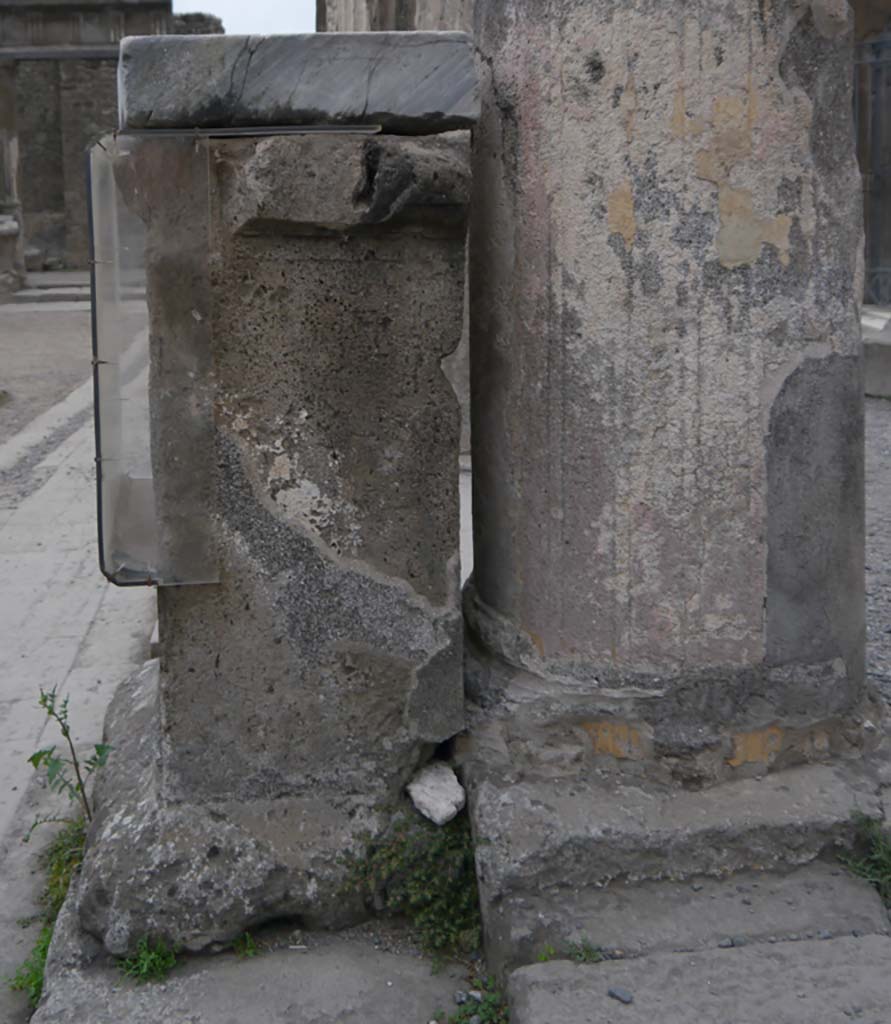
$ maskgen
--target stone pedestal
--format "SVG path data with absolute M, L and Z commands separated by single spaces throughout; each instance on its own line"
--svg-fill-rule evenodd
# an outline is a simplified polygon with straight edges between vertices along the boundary
M 483 709 L 465 753 L 490 939 L 508 902 L 555 885 L 602 885 L 617 877 L 644 878 L 783 862 L 785 828 L 803 827 L 804 805 L 771 800 L 770 824 L 745 810 L 749 777 L 860 753 L 872 733 L 864 681 L 862 374 L 858 312 L 861 255 L 860 200 L 851 116 L 851 26 L 842 0 L 767 5 L 745 0 L 693 10 L 687 4 L 575 0 L 555 11 L 525 0 L 491 0 L 477 5 L 474 35 L 484 67 L 484 111 L 475 145 L 475 195 L 470 278 L 474 488 L 475 574 L 465 607 L 477 650 L 468 670 L 471 695 Z M 713 813 L 730 824 L 723 838 L 705 802 L 675 837 L 669 823 L 684 789 L 722 785 Z M 739 848 L 741 856 L 694 867 L 696 843 Z M 750 843 L 752 829 L 774 840 Z M 644 842 L 649 820 L 659 841 Z M 818 854 L 825 836 L 801 857 Z
M 375 40 L 378 81 L 407 96 L 411 110 L 368 104 L 371 119 L 406 116 L 423 133 L 422 103 L 438 111 L 426 135 L 332 132 L 208 140 L 210 219 L 191 178 L 160 162 L 150 134 L 125 170 L 148 224 L 148 296 L 151 322 L 153 462 L 160 532 L 171 563 L 189 555 L 182 547 L 180 503 L 206 500 L 220 582 L 160 589 L 160 665 L 124 703 L 145 709 L 139 740 L 121 735 L 131 729 L 120 702 L 110 718 L 110 741 L 125 748 L 130 777 L 121 790 L 113 758 L 103 786 L 79 896 L 81 922 L 114 953 L 132 948 L 143 934 L 159 934 L 192 950 L 228 940 L 262 919 L 296 915 L 308 924 L 340 925 L 363 913 L 343 891 L 346 855 L 386 827 L 414 770 L 463 725 L 458 489 L 459 409 L 441 364 L 461 340 L 470 143 L 468 131 L 432 133 L 449 121 L 449 100 L 422 91 L 441 72 L 448 84 L 470 84 L 461 117 L 474 117 L 475 85 L 466 40 L 414 39 L 406 60 L 394 38 Z M 124 56 L 124 126 L 151 106 L 140 84 L 156 87 L 149 66 L 189 50 L 185 68 L 194 76 L 208 47 L 238 59 L 244 39 L 142 41 Z M 306 39 L 252 40 L 253 59 L 242 90 L 243 116 L 273 125 L 283 108 L 259 98 L 287 49 L 299 68 Z M 360 40 L 355 84 L 340 76 L 353 107 L 308 107 L 316 119 L 361 123 L 368 74 Z M 155 110 L 169 128 L 181 103 L 220 113 L 212 88 L 205 97 L 166 78 L 166 105 Z M 309 40 L 315 59 L 349 64 L 342 39 Z M 194 278 L 195 248 L 208 242 L 206 296 Z M 214 465 L 212 495 L 188 488 L 210 459 Z M 196 428 L 195 408 L 210 389 L 212 428 Z M 291 82 L 280 88 L 299 104 Z

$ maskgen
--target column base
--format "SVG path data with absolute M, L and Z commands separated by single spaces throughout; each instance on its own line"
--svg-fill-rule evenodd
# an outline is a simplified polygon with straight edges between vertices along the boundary
M 715 947 L 729 929 L 759 941 L 770 935 L 839 930 L 833 907 L 842 908 L 846 928 L 866 932 L 886 923 L 876 893 L 836 871 L 819 883 L 821 858 L 834 860 L 856 840 L 856 816 L 883 817 L 881 761 L 891 743 L 884 733 L 881 708 L 869 696 L 837 706 L 825 718 L 808 720 L 806 696 L 831 698 L 830 679 L 815 670 L 788 670 L 776 704 L 771 702 L 778 673 L 726 672 L 690 679 L 639 680 L 632 694 L 623 694 L 614 676 L 600 685 L 523 663 L 523 656 L 494 655 L 479 646 L 479 618 L 470 617 L 472 635 L 465 644 L 470 729 L 456 744 L 474 833 L 487 959 L 501 979 L 553 947 L 559 955 L 583 942 L 639 956 L 655 951 Z M 754 885 L 766 893 L 821 886 L 839 898 L 810 901 L 805 919 L 779 921 L 770 913 L 771 901 L 716 921 L 710 899 L 721 881 L 724 897 L 742 885 Z M 855 913 L 860 897 L 869 928 Z M 699 912 L 677 910 L 699 901 Z M 809 677 L 816 683 L 794 696 Z
M 468 698 L 480 708 L 477 742 L 492 748 L 486 755 L 498 762 L 500 750 L 507 752 L 516 769 L 554 777 L 591 771 L 645 779 L 661 784 L 700 788 L 811 763 L 859 756 L 873 749 L 881 739 L 882 705 L 858 678 L 852 678 L 841 658 L 815 664 L 720 666 L 658 675 L 542 656 L 530 638 L 481 601 L 470 582 L 465 588 L 464 607 L 469 633 L 465 642 L 465 687 Z
M 113 748 L 111 760 L 99 778 L 95 796 L 96 809 L 78 891 L 78 914 L 82 927 L 116 955 L 130 954 L 143 936 L 163 938 L 169 945 L 193 952 L 221 947 L 252 927 L 276 918 L 295 918 L 308 927 L 341 928 L 367 917 L 361 898 L 345 892 L 349 854 L 362 852 L 368 834 L 379 834 L 390 813 L 362 795 L 321 793 L 317 795 L 264 801 L 166 804 L 159 799 L 156 775 L 159 745 L 158 661 L 152 661 L 119 688 L 106 718 L 106 738 Z

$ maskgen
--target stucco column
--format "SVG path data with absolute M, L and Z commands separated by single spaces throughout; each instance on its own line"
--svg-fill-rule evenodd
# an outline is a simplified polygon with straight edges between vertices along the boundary
M 851 26 L 843 0 L 763 4 L 745 0 L 693 10 L 685 3 L 569 2 L 554 9 L 522 0 L 492 0 L 476 8 L 475 36 L 488 79 L 476 148 L 471 280 L 475 576 L 466 607 L 472 631 L 495 659 L 472 672 L 473 693 L 484 703 L 515 700 L 537 721 L 583 722 L 595 754 L 643 761 L 658 775 L 699 783 L 850 749 L 864 692 L 862 387 L 858 311 L 861 251 L 860 195 L 850 114 Z

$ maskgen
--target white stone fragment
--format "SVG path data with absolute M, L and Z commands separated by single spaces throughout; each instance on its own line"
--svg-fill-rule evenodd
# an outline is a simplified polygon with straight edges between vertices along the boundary
M 465 791 L 451 767 L 443 762 L 433 762 L 419 771 L 408 787 L 408 792 L 416 809 L 423 815 L 436 824 L 442 826 L 449 822 L 464 808 L 466 801 Z

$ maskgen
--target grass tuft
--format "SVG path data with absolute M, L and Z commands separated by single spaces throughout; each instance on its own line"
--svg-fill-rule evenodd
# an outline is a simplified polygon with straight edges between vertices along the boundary
M 31 1007 L 36 1008 L 42 996 L 46 961 L 54 927 L 52 923 L 45 923 L 29 955 L 13 977 L 8 983 L 12 990 L 24 993 L 27 997 Z
M 497 987 L 494 979 L 490 977 L 484 978 L 479 977 L 475 980 L 482 998 L 480 1002 L 470 998 L 458 1008 L 457 1012 L 448 1017 L 442 1010 L 437 1014 L 435 1020 L 444 1024 L 468 1024 L 472 1021 L 481 1024 L 509 1024 L 508 1006 L 505 999 Z
M 36 1007 L 42 995 L 46 960 L 56 920 L 70 886 L 71 880 L 82 862 L 86 835 L 86 826 L 83 818 L 67 821 L 64 828 L 58 832 L 41 856 L 41 865 L 46 873 L 46 882 L 40 901 L 44 911 L 44 923 L 33 948 L 25 961 L 8 983 L 11 990 L 26 993 L 31 1007 Z
M 244 959 L 256 957 L 260 952 L 260 948 L 249 932 L 244 932 L 241 936 L 234 940 L 233 945 L 233 950 L 240 958 Z
M 569 959 L 578 964 L 595 964 L 603 962 L 605 958 L 602 950 L 592 944 L 587 940 L 582 940 L 581 942 L 573 944 L 569 947 Z
M 158 939 L 154 942 L 144 936 L 138 943 L 136 952 L 133 956 L 119 959 L 118 966 L 122 974 L 139 984 L 163 980 L 177 964 L 177 950 L 168 948 L 163 939 Z
M 854 820 L 857 853 L 841 857 L 842 861 L 853 874 L 871 883 L 877 890 L 886 906 L 891 907 L 891 837 L 884 830 L 881 822 L 863 815 L 857 815 Z

